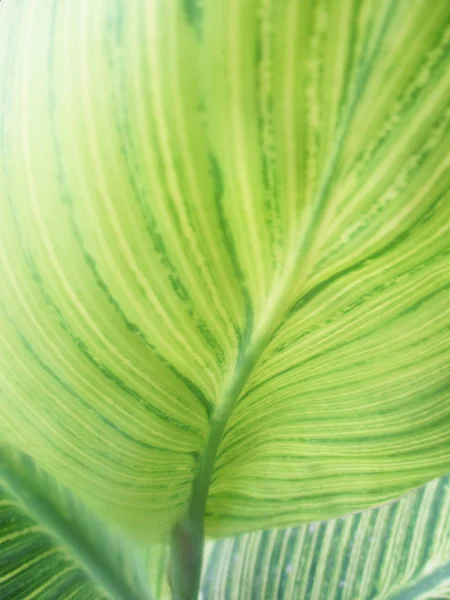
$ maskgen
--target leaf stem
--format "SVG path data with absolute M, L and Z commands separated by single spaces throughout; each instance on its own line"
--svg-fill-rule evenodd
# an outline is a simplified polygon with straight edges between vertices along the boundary
M 171 564 L 170 571 L 170 583 L 174 600 L 196 600 L 199 593 L 203 558 L 204 538 L 204 518 L 208 494 L 217 453 L 225 427 L 236 403 L 249 377 L 267 342 L 269 335 L 261 336 L 242 353 L 237 362 L 233 378 L 225 391 L 221 402 L 218 406 L 213 417 L 210 434 L 204 451 L 199 462 L 192 489 L 190 500 L 185 513 L 181 520 L 176 524 L 172 531 L 170 557 Z

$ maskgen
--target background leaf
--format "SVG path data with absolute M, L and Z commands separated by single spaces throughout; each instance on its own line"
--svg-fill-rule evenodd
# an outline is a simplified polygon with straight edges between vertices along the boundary
M 25 600 L 57 598 L 87 600 L 100 600 L 108 598 L 115 600 L 162 600 L 166 583 L 165 551 L 163 547 L 145 547 L 134 544 L 112 527 L 106 525 L 94 515 L 67 490 L 33 464 L 29 457 L 16 453 L 6 452 L 2 450 L 0 466 L 0 597 Z
M 429 483 L 389 505 L 321 523 L 313 523 L 297 528 L 260 532 L 207 543 L 202 600 L 224 600 L 238 598 L 253 600 L 284 600 L 296 598 L 315 600 L 420 600 L 448 597 L 450 586 L 450 476 Z

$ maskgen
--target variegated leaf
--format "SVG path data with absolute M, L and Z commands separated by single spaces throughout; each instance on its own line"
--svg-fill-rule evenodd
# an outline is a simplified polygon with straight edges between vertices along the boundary
M 422 483 L 447 472 L 450 466 L 449 321 L 449 13 L 447 0 L 188 0 L 184 1 L 66 0 L 2 0 L 0 8 L 0 223 L 1 325 L 0 410 L 2 443 L 25 453 L 97 512 L 137 540 L 164 539 L 198 493 L 200 513 L 207 495 L 206 534 L 216 536 L 324 519 L 383 503 Z

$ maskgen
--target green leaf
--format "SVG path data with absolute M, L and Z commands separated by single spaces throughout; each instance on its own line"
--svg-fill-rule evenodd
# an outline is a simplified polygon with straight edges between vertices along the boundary
M 320 520 L 383 503 L 424 482 L 450 471 L 448 299 L 450 205 L 448 187 L 449 106 L 448 101 L 448 1 L 232 0 L 128 2 L 124 0 L 2 0 L 0 7 L 0 293 L 1 323 L 0 413 L 2 443 L 30 455 L 39 466 L 106 520 L 138 541 L 166 540 L 172 529 L 198 543 L 204 527 L 209 537 Z
M 435 598 L 446 599 L 450 590 L 450 476 L 434 481 L 391 504 L 346 517 L 284 530 L 273 530 L 244 535 L 207 544 L 202 600 L 233 600 L 237 598 L 250 598 L 257 600 L 303 598 L 311 600 L 422 600 Z
M 163 547 L 149 548 L 133 544 L 112 527 L 100 521 L 67 490 L 37 467 L 27 456 L 3 451 L 0 462 L 0 597 L 25 600 L 57 598 L 87 600 L 111 599 L 116 600 L 163 600 L 165 551 Z

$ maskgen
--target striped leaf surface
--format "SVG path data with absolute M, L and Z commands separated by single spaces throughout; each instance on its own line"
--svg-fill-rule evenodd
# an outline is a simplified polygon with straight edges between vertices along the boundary
M 209 488 L 205 519 L 206 535 L 215 536 L 321 520 L 379 504 L 450 470 L 449 329 L 449 64 L 449 9 L 447 0 L 194 0 L 179 1 L 79 0 L 2 0 L 0 4 L 0 411 L 2 444 L 26 452 L 43 469 L 103 517 L 138 540 L 163 539 L 184 512 L 195 487 Z
M 282 530 L 274 530 L 248 534 L 207 544 L 207 558 L 204 569 L 203 600 L 326 600 L 419 600 L 444 599 L 450 597 L 450 476 L 429 483 L 391 504 L 343 518 Z
M 166 574 L 165 547 L 140 546 L 133 543 L 113 528 L 102 522 L 68 491 L 36 466 L 28 456 L 4 451 L 0 463 L 0 599 L 8 600 L 161 600 L 167 588 Z
M 86 574 L 71 559 L 62 548 L 44 532 L 40 526 L 25 514 L 20 506 L 0 486 L 0 541 L 1 545 L 0 556 L 0 592 L 3 598 L 20 598 L 33 599 L 68 598 L 80 600 L 94 600 L 106 598 L 101 591 L 90 581 Z
M 450 590 L 450 480 L 448 476 L 434 481 L 387 506 L 323 523 L 314 523 L 297 528 L 260 532 L 207 543 L 201 596 L 201 600 L 290 600 L 298 598 L 312 600 L 426 600 L 448 598 Z M 164 547 L 138 548 L 100 522 L 66 490 L 40 470 L 26 457 L 3 453 L 0 478 L 0 597 L 26 600 L 60 598 L 78 600 L 167 600 L 171 597 L 165 576 L 168 556 Z

